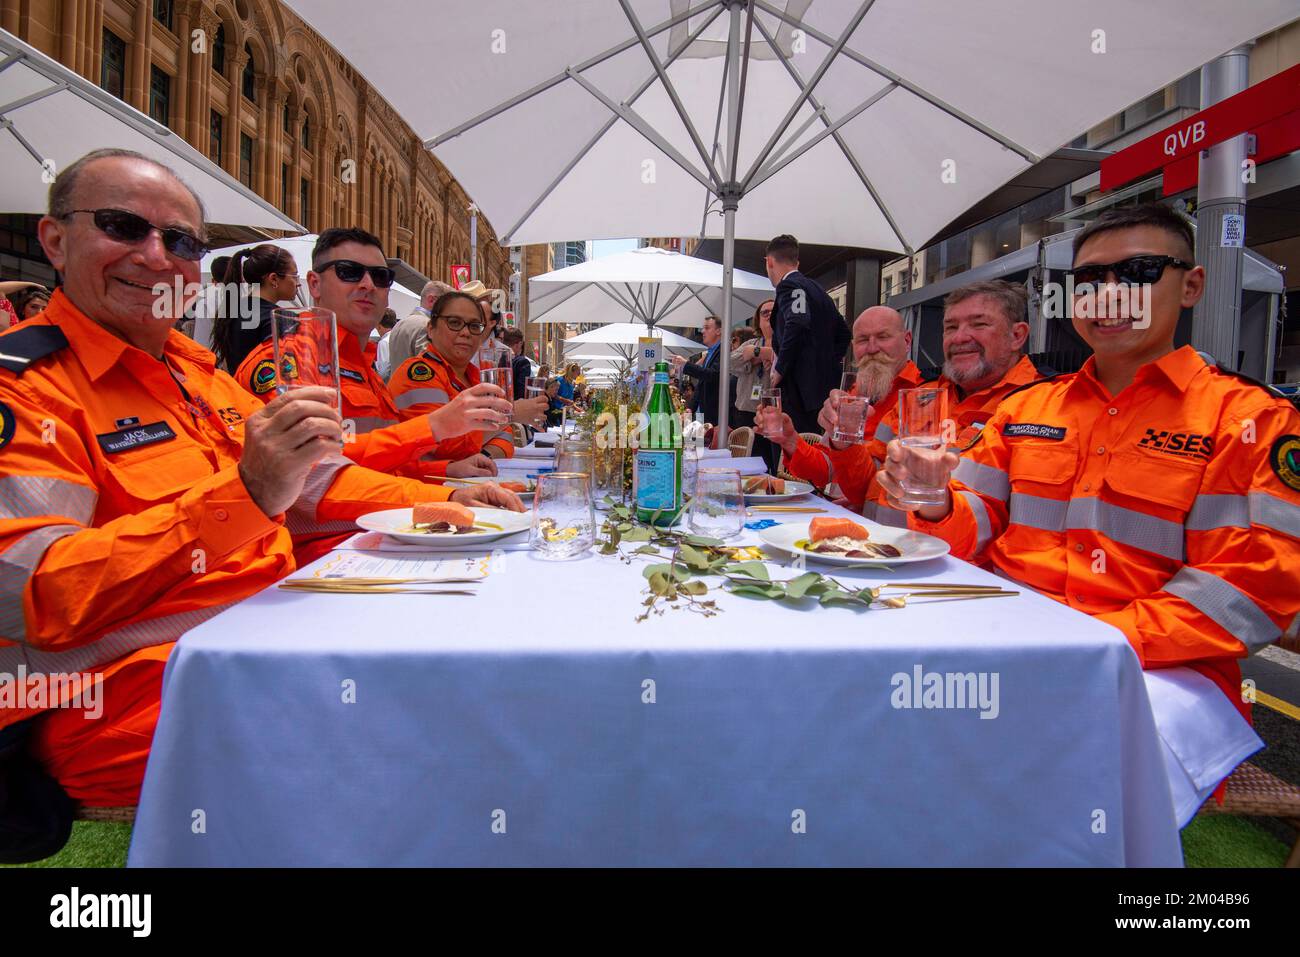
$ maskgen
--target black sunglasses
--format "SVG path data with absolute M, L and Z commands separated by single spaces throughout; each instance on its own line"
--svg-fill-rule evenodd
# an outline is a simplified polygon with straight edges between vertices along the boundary
M 189 261 L 199 261 L 208 250 L 207 245 L 195 235 L 180 228 L 156 226 L 140 216 L 125 210 L 108 208 L 104 209 L 73 209 L 60 218 L 66 218 L 76 213 L 88 213 L 92 215 L 95 226 L 115 241 L 134 243 L 142 241 L 154 230 L 159 231 L 164 247 L 168 253 Z
M 1182 269 L 1195 269 L 1195 264 L 1174 257 L 1159 255 L 1139 255 L 1111 264 L 1091 264 L 1074 267 L 1070 273 L 1077 284 L 1097 285 L 1105 282 L 1108 275 L 1113 272 L 1118 283 L 1123 285 L 1140 284 L 1153 284 L 1159 281 L 1166 267 L 1171 266 Z
M 368 266 L 348 259 L 338 259 L 323 263 L 315 267 L 315 271 L 322 272 L 334 267 L 337 277 L 342 281 L 348 283 L 356 283 L 361 281 L 364 275 L 368 273 L 374 285 L 379 288 L 388 288 L 392 286 L 396 277 L 395 270 L 388 267 Z
M 468 321 L 455 317 L 438 315 L 430 317 L 435 320 L 441 320 L 452 332 L 460 332 L 468 327 L 469 331 L 475 335 L 482 334 L 486 328 L 486 324 L 481 321 Z

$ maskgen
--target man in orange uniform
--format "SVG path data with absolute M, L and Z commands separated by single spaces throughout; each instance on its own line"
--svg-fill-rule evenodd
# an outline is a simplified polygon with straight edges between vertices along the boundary
M 434 414 L 401 414 L 395 406 L 386 383 L 374 368 L 375 345 L 369 337 L 387 307 L 388 292 L 395 278 L 378 239 L 362 229 L 329 228 L 321 233 L 312 251 L 313 268 L 306 276 L 313 302 L 334 312 L 338 326 L 342 414 L 348 429 L 344 455 L 365 467 L 407 476 L 459 476 L 495 474 L 495 467 L 482 454 L 457 458 L 433 454 L 438 443 L 473 431 L 494 420 L 497 414 L 511 409 L 502 391 L 487 384 L 466 392 Z M 269 339 L 244 358 L 234 377 L 265 402 L 273 396 L 278 383 L 301 375 L 305 363 L 315 362 L 310 356 L 284 355 L 278 376 L 274 366 L 273 344 Z
M 962 454 L 907 449 L 891 441 L 879 482 L 896 508 L 903 478 L 948 489 L 944 504 L 910 510 L 909 526 L 945 538 L 959 557 L 991 562 L 1002 574 L 1123 630 L 1146 669 L 1188 665 L 1213 680 L 1245 716 L 1238 659 L 1274 641 L 1300 611 L 1300 414 L 1273 390 L 1211 364 L 1189 346 L 1173 348 L 1179 314 L 1200 300 L 1206 271 L 1193 263 L 1193 236 L 1180 215 L 1156 204 L 1107 212 L 1074 239 L 1073 328 L 1095 351 L 1079 372 L 1035 382 L 1004 399 L 973 445 Z
M 877 434 L 879 423 L 886 413 L 896 405 L 898 388 L 912 388 L 922 380 L 921 372 L 910 359 L 912 335 L 904 326 L 902 315 L 888 306 L 874 306 L 862 311 L 853 324 L 852 348 L 858 371 L 854 394 L 868 396 L 872 406 L 865 425 L 866 444 L 848 445 L 832 441 L 841 390 L 833 389 L 819 416 L 819 423 L 826 432 L 821 446 L 800 441 L 789 416 L 782 416 L 781 434 L 775 439 L 784 451 L 785 470 L 821 489 L 837 479 L 838 474 L 873 474 L 883 456 L 885 443 Z M 861 499 L 850 507 L 861 508 Z
M 42 315 L 0 336 L 0 698 L 0 731 L 29 733 L 27 747 L 75 801 L 102 806 L 135 804 L 158 712 L 164 664 L 176 639 L 185 631 L 293 571 L 292 536 L 377 510 L 436 499 L 523 508 L 516 497 L 493 485 L 455 491 L 360 468 L 338 454 L 343 431 L 326 389 L 308 388 L 261 405 L 214 365 L 213 355 L 173 329 L 178 308 L 155 290 L 197 285 L 205 217 L 199 199 L 165 167 L 130 151 L 102 149 L 65 168 L 50 189 L 50 213 L 37 225 L 42 247 L 64 282 Z M 72 693 L 89 685 L 99 690 L 96 711 L 72 708 Z
M 405 415 L 434 413 L 481 382 L 481 372 L 473 359 L 489 330 L 475 298 L 462 291 L 444 293 L 433 305 L 427 331 L 427 345 L 421 354 L 406 361 L 394 372 L 389 383 L 396 407 Z M 436 454 L 441 457 L 460 458 L 482 452 L 496 458 L 507 458 L 513 455 L 514 448 L 509 429 L 502 428 L 472 432 L 439 444 Z M 513 414 L 517 420 L 537 425 L 549 404 L 545 397 L 516 400 Z
M 996 280 L 969 284 L 953 291 L 944 301 L 943 335 L 944 365 L 940 378 L 926 384 L 948 391 L 950 445 L 956 450 L 965 446 L 977 435 L 1004 396 L 1044 374 L 1022 351 L 1029 332 L 1026 292 L 1022 286 Z M 886 444 L 896 435 L 899 426 L 896 393 L 894 402 L 882 412 L 870 443 L 828 453 L 836 480 L 849 507 L 884 525 L 905 526 L 907 516 L 886 504 L 875 479 L 879 461 L 883 461 Z M 837 413 L 829 399 L 822 409 L 818 420 L 832 432 L 837 422 Z

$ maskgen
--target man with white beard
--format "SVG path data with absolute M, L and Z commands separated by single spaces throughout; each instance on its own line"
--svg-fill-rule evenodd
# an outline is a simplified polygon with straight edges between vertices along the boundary
M 871 306 L 858 316 L 852 327 L 852 348 L 858 374 L 854 394 L 867 396 L 872 404 L 865 425 L 866 445 L 847 445 L 833 441 L 841 390 L 832 390 L 818 415 L 818 422 L 826 432 L 822 445 L 814 445 L 800 441 L 789 416 L 781 416 L 781 435 L 774 439 L 785 453 L 785 471 L 822 489 L 843 472 L 871 474 L 883 455 L 886 441 L 874 441 L 880 421 L 896 403 L 898 389 L 916 387 L 922 380 L 921 372 L 909 358 L 912 342 L 912 333 L 905 329 L 901 314 L 888 306 Z M 859 494 L 855 508 L 862 502 Z

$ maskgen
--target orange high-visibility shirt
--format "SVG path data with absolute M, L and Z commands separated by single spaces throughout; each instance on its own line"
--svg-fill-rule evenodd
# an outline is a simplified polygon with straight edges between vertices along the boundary
M 909 525 L 946 539 L 958 557 L 987 561 L 1009 577 L 1123 630 L 1146 668 L 1190 665 L 1214 680 L 1244 713 L 1237 660 L 1275 640 L 1300 611 L 1300 413 L 1273 391 L 1215 367 L 1186 345 L 1141 368 L 1130 386 L 1111 397 L 1095 376 L 1095 359 L 1089 358 L 1080 372 L 1042 380 L 1005 398 L 976 441 L 963 455 L 953 482 L 954 511 L 940 523 L 922 522 L 911 512 Z
M 437 410 L 463 391 L 481 383 L 480 369 L 472 362 L 467 365 L 464 377 L 458 377 L 447 361 L 430 344 L 421 354 L 402 363 L 390 378 L 389 384 L 395 405 L 403 415 L 424 415 Z M 496 451 L 497 457 L 510 458 L 515 448 L 508 428 L 485 437 L 484 431 L 475 431 L 439 442 L 436 453 L 440 459 L 459 460 L 480 452 Z
M 883 462 L 888 442 L 894 439 L 898 431 L 899 418 L 896 392 L 894 401 L 881 417 L 870 441 L 862 446 L 852 446 L 842 451 L 828 450 L 834 476 L 852 507 L 861 510 L 865 516 L 886 525 L 906 526 L 906 514 L 888 506 L 876 479 L 876 473 Z M 1041 373 L 1027 356 L 1023 356 L 999 381 L 984 389 L 968 394 L 945 377 L 909 387 L 931 386 L 948 390 L 949 417 L 957 431 L 951 449 L 958 452 L 974 440 L 1005 396 L 1024 385 L 1042 377 Z
M 433 459 L 437 443 L 424 416 L 400 413 L 394 404 L 388 386 L 374 368 L 376 345 L 368 340 L 364 352 L 355 335 L 344 333 L 339 336 L 339 379 L 342 402 L 340 413 L 351 428 L 343 452 L 349 459 L 368 468 L 410 477 L 445 476 L 446 462 Z M 304 338 L 283 351 L 280 375 L 275 371 L 272 342 L 268 339 L 250 353 L 235 372 L 236 380 L 265 403 L 275 398 L 278 383 L 299 378 L 301 366 L 314 363 L 311 341 Z
M 878 442 L 877 433 L 882 420 L 890 410 L 896 408 L 899 388 L 913 388 L 924 378 L 916 364 L 909 359 L 894 379 L 887 394 L 873 406 L 864 427 L 865 443 L 837 451 L 826 444 L 816 445 L 805 442 L 798 443 L 794 455 L 786 458 L 785 467 L 790 474 L 810 482 L 817 488 L 823 488 L 832 482 L 839 483 L 834 462 L 850 473 L 850 487 L 856 490 L 858 481 L 855 477 L 863 470 L 873 473 L 883 455 L 884 443 Z M 861 509 L 861 499 L 850 498 L 851 508 Z
M 450 497 L 450 489 L 363 469 L 335 454 L 313 467 L 302 494 L 287 514 L 268 518 L 249 496 L 238 471 L 246 420 L 263 406 L 214 364 L 213 355 L 176 330 L 169 334 L 161 361 L 122 340 L 75 308 L 60 290 L 41 315 L 0 336 L 0 690 L 22 664 L 28 675 L 98 673 L 111 694 L 113 675 L 133 662 L 166 658 L 160 648 L 229 605 L 262 589 L 294 570 L 293 539 L 327 530 L 354 529 L 352 520 L 367 512 Z M 0 727 L 23 718 L 42 708 L 0 708 Z

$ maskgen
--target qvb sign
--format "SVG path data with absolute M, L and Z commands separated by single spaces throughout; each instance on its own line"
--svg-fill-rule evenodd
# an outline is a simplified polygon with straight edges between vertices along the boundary
M 1201 111 L 1110 156 L 1101 162 L 1100 189 L 1106 191 L 1122 186 L 1142 176 L 1178 164 L 1181 171 L 1185 163 L 1195 165 L 1195 155 L 1201 151 L 1243 133 L 1256 132 L 1264 127 L 1272 127 L 1277 120 L 1300 110 L 1300 64 Z M 1273 156 L 1256 155 L 1255 160 L 1260 161 L 1300 148 L 1300 142 L 1292 142 L 1288 139 L 1275 141 Z M 1180 172 L 1179 181 L 1185 179 L 1185 174 Z

